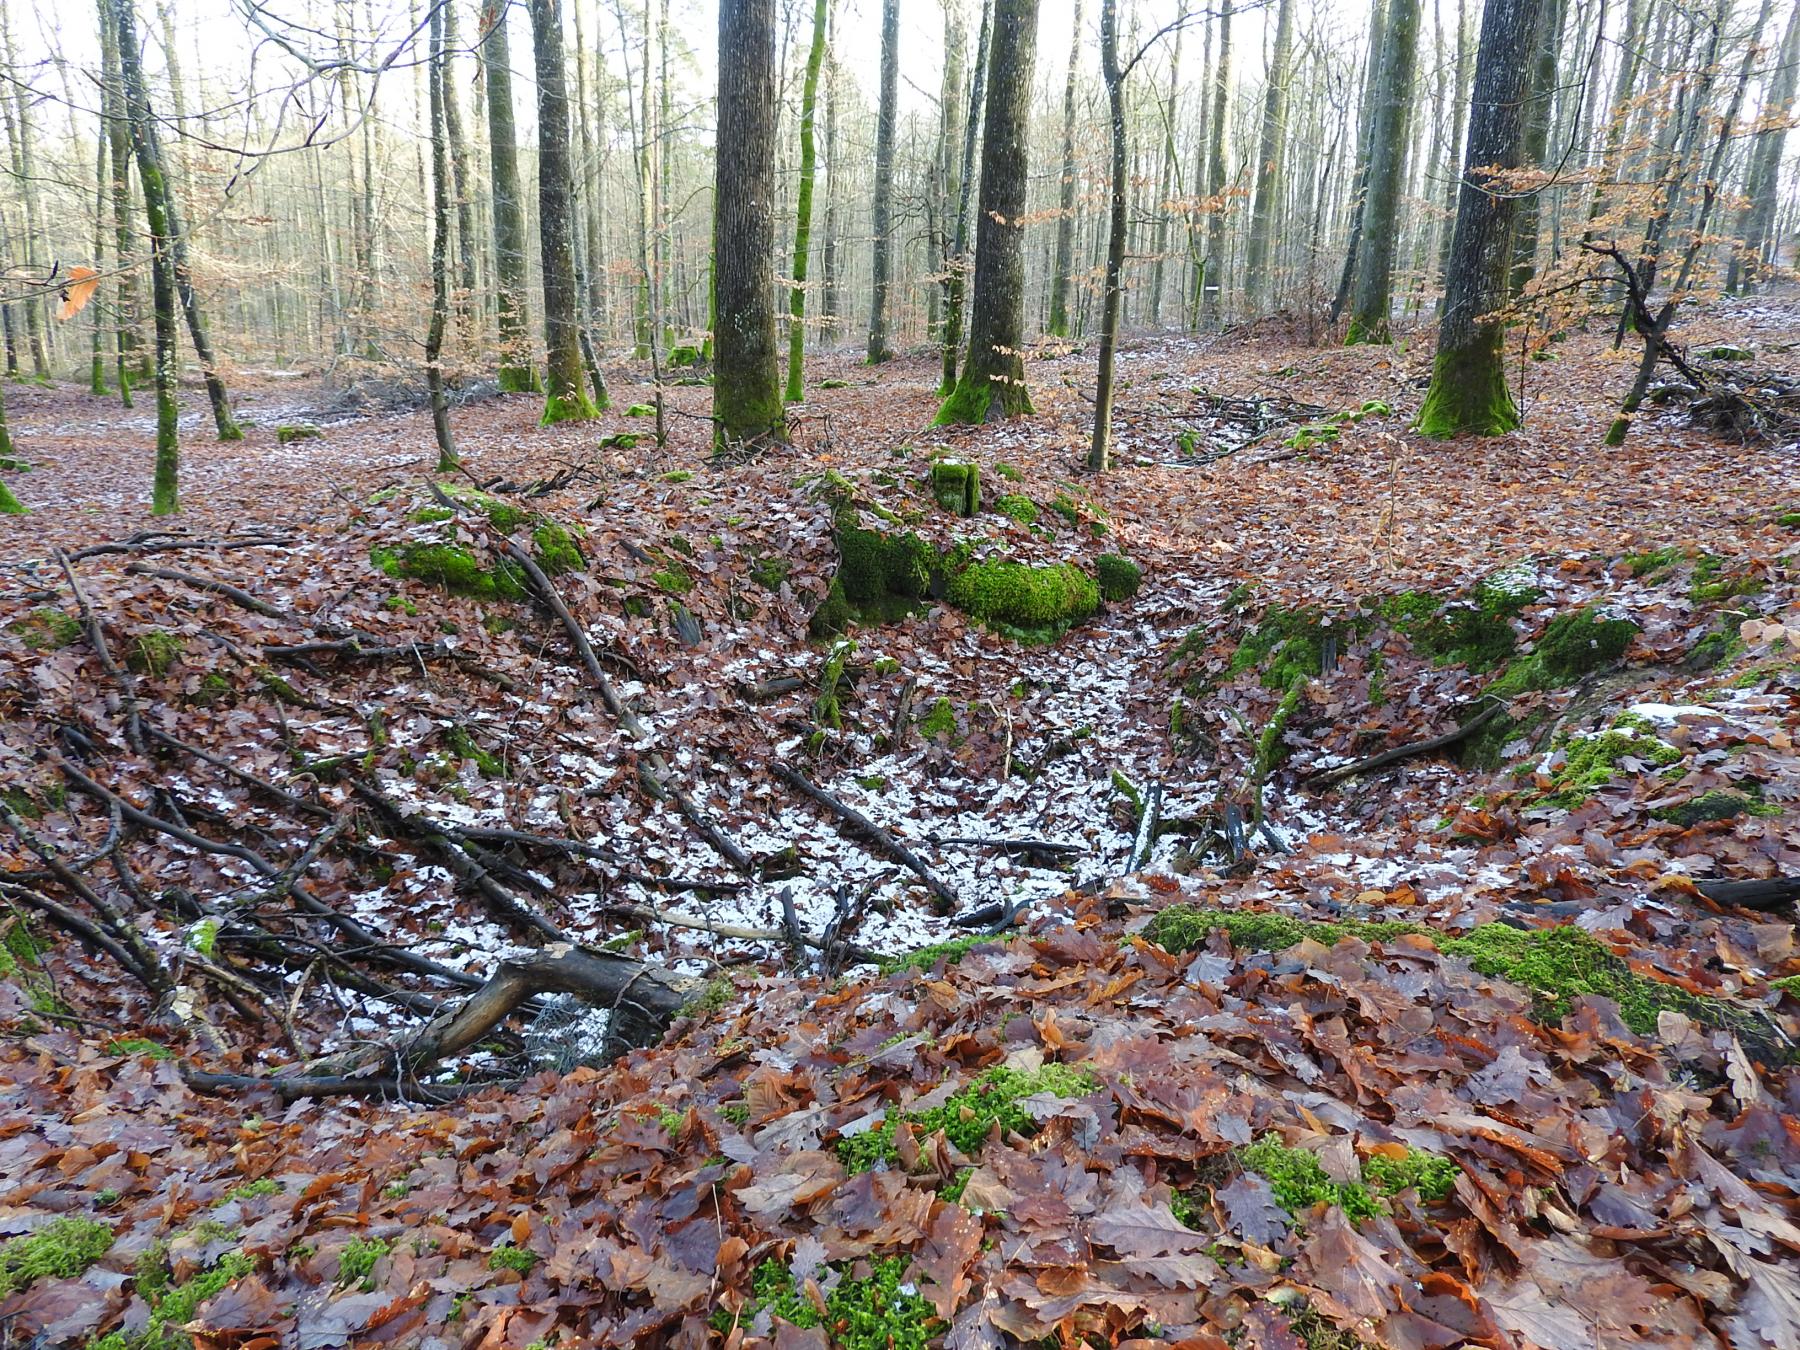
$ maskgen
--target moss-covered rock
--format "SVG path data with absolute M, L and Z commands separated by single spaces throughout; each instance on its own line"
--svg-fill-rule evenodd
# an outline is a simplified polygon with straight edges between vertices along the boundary
M 1136 563 L 1121 554 L 1107 553 L 1098 556 L 1095 561 L 1096 577 L 1100 594 L 1106 601 L 1119 602 L 1136 597 L 1141 585 L 1142 569 Z
M 320 439 L 323 435 L 322 429 L 313 423 L 295 423 L 291 424 L 279 424 L 274 428 L 278 443 L 284 445 L 303 440 Z
M 564 527 L 553 522 L 545 521 L 533 530 L 533 541 L 536 560 L 546 574 L 552 576 L 580 571 L 585 567 L 585 559 L 572 532 Z
M 979 468 L 976 464 L 953 461 L 937 461 L 930 466 L 930 485 L 934 499 L 941 508 L 959 516 L 972 517 L 980 512 Z
M 987 561 L 972 564 L 950 578 L 948 595 L 951 603 L 978 619 L 1009 625 L 1021 629 L 1049 629 L 1065 627 L 1089 617 L 1099 605 L 1099 593 L 1093 580 L 1073 564 L 1030 565 L 1007 561 Z
M 1657 818 L 1688 827 L 1715 822 L 1727 822 L 1743 816 L 1778 816 L 1782 809 L 1775 803 L 1764 801 L 1759 784 L 1748 784 L 1743 791 L 1712 789 L 1675 806 L 1661 809 L 1653 813 Z

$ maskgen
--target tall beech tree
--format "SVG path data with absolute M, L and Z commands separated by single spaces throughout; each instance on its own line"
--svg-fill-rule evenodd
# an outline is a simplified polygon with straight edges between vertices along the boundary
M 1362 213 L 1363 254 L 1358 268 L 1353 311 L 1346 342 L 1391 342 L 1392 277 L 1399 234 L 1399 208 L 1404 179 L 1413 102 L 1420 0 L 1390 0 L 1374 108 L 1366 196 Z
M 800 124 L 800 162 L 789 313 L 788 358 L 785 401 L 798 402 L 804 399 L 804 361 L 807 282 L 816 169 L 815 115 L 829 20 L 829 0 L 815 0 L 813 30 L 803 85 Z
M 539 228 L 546 349 L 544 425 L 596 417 L 598 410 L 585 389 L 578 314 L 579 296 L 574 261 L 574 206 L 570 168 L 570 123 L 567 103 L 560 0 L 529 0 L 538 93 L 539 149 Z
M 873 289 L 867 355 L 871 365 L 890 359 L 888 326 L 893 257 L 893 186 L 897 103 L 899 24 L 899 0 L 882 0 L 883 20 L 873 208 Z
M 1543 0 L 1486 0 L 1479 39 L 1463 171 L 1432 380 L 1416 422 L 1424 435 L 1445 439 L 1463 433 L 1495 436 L 1518 426 L 1518 413 L 1504 376 L 1504 325 L 1498 313 L 1506 303 L 1516 197 L 1483 172 L 1517 168 L 1522 150 L 1524 100 Z
M 172 514 L 179 509 L 178 482 L 180 457 L 177 394 L 177 305 L 173 227 L 167 208 L 167 196 L 151 128 L 151 116 L 137 41 L 133 0 L 110 0 L 115 39 L 120 56 L 125 109 L 144 190 L 146 222 L 150 233 L 155 350 L 154 372 L 157 408 L 157 435 L 151 511 L 157 515 Z
M 714 289 L 716 308 L 713 407 L 715 442 L 722 451 L 737 443 L 759 443 L 786 437 L 786 424 L 779 368 L 773 270 L 777 102 L 774 0 L 719 0 L 719 51 L 733 56 L 719 63 L 717 141 L 733 151 L 715 157 Z
M 1218 323 L 1223 286 L 1226 224 L 1225 193 L 1228 180 L 1226 158 L 1229 141 L 1229 105 L 1231 82 L 1231 23 L 1233 12 L 1233 0 L 1221 0 L 1218 15 L 1219 47 L 1213 87 L 1213 108 L 1210 124 L 1211 145 L 1208 153 L 1209 175 L 1206 187 L 1210 207 L 1205 258 L 1199 282 L 1201 323 L 1208 326 Z
M 1388 0 L 1375 0 L 1371 7 L 1368 48 L 1359 118 L 1358 150 L 1349 191 L 1350 219 L 1348 238 L 1339 282 L 1329 313 L 1330 321 L 1335 324 L 1350 301 L 1361 251 L 1374 130 L 1374 121 L 1385 49 Z
M 488 0 L 482 19 L 485 34 L 481 46 L 486 92 L 492 207 L 496 313 L 500 351 L 497 376 L 500 389 L 510 392 L 539 392 L 541 387 L 536 371 L 530 332 L 525 218 L 518 163 L 507 22 L 510 5 L 508 0 Z
M 1033 411 L 1024 373 L 1024 238 L 1028 180 L 1028 120 L 1038 21 L 1038 0 L 995 0 L 988 68 L 969 347 L 958 382 L 942 404 L 936 420 L 939 424 L 980 422 Z
M 1752 141 L 1744 192 L 1746 199 L 1735 226 L 1742 243 L 1732 256 L 1727 273 L 1727 290 L 1755 289 L 1773 262 L 1772 236 L 1778 207 L 1782 158 L 1800 74 L 1800 4 L 1791 12 L 1766 97 L 1761 127 Z

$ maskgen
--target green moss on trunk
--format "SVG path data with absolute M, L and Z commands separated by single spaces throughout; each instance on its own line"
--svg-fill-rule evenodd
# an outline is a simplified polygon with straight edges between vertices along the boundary
M 27 513 L 27 509 L 10 490 L 4 482 L 0 482 L 0 514 L 22 515 Z
M 591 420 L 599 415 L 593 402 L 578 382 L 564 394 L 551 393 L 547 395 L 544 410 L 540 420 L 540 426 L 549 426 L 571 421 Z
M 501 392 L 510 393 L 542 393 L 542 385 L 535 369 L 530 366 L 502 365 L 497 372 L 497 385 Z
M 1495 323 L 1482 325 L 1468 346 L 1459 350 L 1440 350 L 1435 360 L 1431 384 L 1414 426 L 1421 434 L 1440 440 L 1464 434 L 1492 437 L 1515 429 L 1521 420 L 1505 380 L 1502 326 Z

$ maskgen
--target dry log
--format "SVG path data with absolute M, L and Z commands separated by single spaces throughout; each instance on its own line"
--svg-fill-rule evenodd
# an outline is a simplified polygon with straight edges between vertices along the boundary
M 176 570 L 133 563 L 124 569 L 128 575 L 142 575 L 177 582 L 208 593 L 216 594 L 254 613 L 280 620 L 291 620 L 294 616 L 260 599 L 239 587 L 222 581 Z
M 1387 750 L 1346 765 L 1323 771 L 1311 776 L 1323 785 L 1332 786 L 1347 779 L 1402 760 L 1433 752 L 1457 744 L 1498 718 L 1505 710 L 1504 703 L 1494 702 L 1459 726 L 1438 736 Z

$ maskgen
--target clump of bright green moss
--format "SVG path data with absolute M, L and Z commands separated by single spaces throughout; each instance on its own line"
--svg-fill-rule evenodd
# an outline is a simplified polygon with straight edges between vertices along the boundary
M 902 1289 L 911 1258 L 903 1255 L 870 1261 L 870 1274 L 855 1279 L 853 1263 L 843 1262 L 835 1267 L 842 1276 L 826 1295 L 823 1314 L 780 1261 L 771 1259 L 759 1264 L 752 1278 L 753 1299 L 736 1316 L 722 1307 L 710 1319 L 714 1329 L 727 1333 L 735 1324 L 748 1324 L 760 1311 L 767 1310 L 773 1318 L 803 1329 L 826 1328 L 834 1350 L 924 1350 L 943 1329 L 930 1304 L 922 1295 Z
M 520 600 L 527 594 L 524 572 L 509 560 L 500 560 L 493 569 L 485 569 L 468 548 L 452 543 L 412 542 L 394 548 L 379 546 L 371 550 L 370 559 L 373 565 L 390 577 L 415 579 L 439 586 L 451 593 L 486 600 Z
M 1096 578 L 1101 596 L 1107 601 L 1118 602 L 1135 597 L 1141 586 L 1142 569 L 1132 560 L 1120 554 L 1108 553 L 1097 556 L 1095 562 Z
M 1321 1205 L 1339 1207 L 1353 1223 L 1378 1216 L 1384 1207 L 1363 1183 L 1333 1181 L 1313 1153 L 1285 1145 L 1277 1134 L 1268 1133 L 1240 1150 L 1238 1157 L 1245 1168 L 1267 1179 L 1278 1203 L 1292 1215 L 1308 1214 Z
M 941 508 L 959 516 L 972 517 L 980 512 L 979 468 L 975 464 L 950 461 L 937 461 L 930 466 L 930 482 L 933 498 Z
M 1653 813 L 1657 817 L 1689 828 L 1703 823 L 1729 821 L 1744 815 L 1775 817 L 1781 814 L 1780 806 L 1763 799 L 1759 785 L 1751 783 L 1742 791 L 1712 789 L 1676 806 L 1661 809 Z
M 141 631 L 126 652 L 126 665 L 136 673 L 152 678 L 161 678 L 167 675 L 181 656 L 185 643 L 180 635 L 161 628 L 151 628 Z
M 1010 493 L 1001 496 L 995 501 L 993 509 L 1000 514 L 1020 524 L 1029 526 L 1035 524 L 1040 516 L 1039 508 L 1031 499 L 1023 495 Z
M 571 532 L 558 524 L 546 521 L 533 530 L 533 539 L 538 563 L 547 575 L 554 576 L 581 570 L 586 563 Z
M 884 963 L 882 969 L 888 973 L 915 970 L 928 973 L 934 969 L 940 960 L 950 965 L 956 964 L 976 946 L 995 943 L 996 938 L 981 934 L 974 934 L 930 945 L 907 953 Z
M 110 1249 L 114 1235 L 110 1226 L 85 1219 L 63 1217 L 36 1231 L 11 1238 L 0 1244 L 0 1297 L 25 1288 L 41 1278 L 68 1278 L 82 1273 Z
M 954 737 L 957 731 L 957 718 L 953 702 L 946 697 L 939 697 L 919 722 L 919 730 L 926 738 Z
M 1624 759 L 1632 758 L 1663 768 L 1680 761 L 1681 751 L 1621 717 L 1614 726 L 1597 735 L 1576 737 L 1565 748 L 1563 762 L 1554 773 L 1551 787 L 1542 799 L 1548 804 L 1573 810 L 1612 780 L 1614 771 Z
M 1297 678 L 1311 679 L 1322 671 L 1324 640 L 1328 628 L 1321 611 L 1313 608 L 1291 609 L 1272 603 L 1259 621 L 1240 641 L 1227 668 L 1227 676 L 1233 676 L 1252 669 L 1261 669 L 1261 683 L 1270 688 L 1289 690 Z
M 508 1244 L 504 1244 L 493 1249 L 489 1254 L 488 1267 L 492 1270 L 510 1270 L 522 1275 L 528 1273 L 537 1264 L 538 1258 L 535 1253 L 526 1248 Z
M 880 1163 L 895 1164 L 899 1157 L 893 1140 L 900 1125 L 912 1126 L 923 1136 L 942 1129 L 950 1143 L 966 1155 L 978 1153 L 997 1122 L 1003 1134 L 1034 1134 L 1037 1122 L 1018 1103 L 1023 1098 L 1046 1093 L 1071 1099 L 1094 1092 L 1098 1084 L 1086 1070 L 1053 1062 L 1030 1072 L 1001 1067 L 990 1069 L 938 1107 L 918 1112 L 890 1112 L 880 1125 L 864 1133 L 840 1139 L 836 1150 L 850 1173 L 866 1171 Z
M 298 423 L 296 424 L 278 424 L 275 429 L 276 437 L 279 444 L 285 445 L 299 440 L 320 439 L 323 435 L 322 429 L 312 423 Z
M 88 1343 L 87 1350 L 191 1350 L 193 1340 L 181 1329 L 194 1320 L 200 1306 L 255 1269 L 254 1261 L 242 1252 L 229 1252 L 213 1265 L 180 1284 L 172 1286 L 166 1263 L 167 1245 L 158 1242 L 145 1252 L 136 1266 L 135 1289 L 151 1310 L 145 1325 L 131 1332 L 117 1331 Z
M 1036 566 L 1002 560 L 973 563 L 950 579 L 948 595 L 951 603 L 978 619 L 1005 624 L 1022 629 L 1061 629 L 1089 617 L 1099 605 L 1099 594 L 1093 579 L 1074 565 L 1065 563 Z

